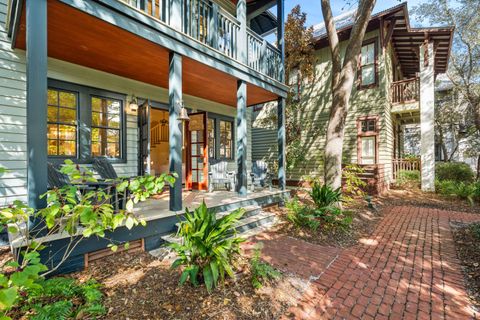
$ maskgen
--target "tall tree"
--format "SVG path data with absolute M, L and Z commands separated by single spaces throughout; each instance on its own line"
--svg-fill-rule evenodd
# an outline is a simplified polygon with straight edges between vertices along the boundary
M 331 8 L 330 0 L 321 0 L 321 5 L 330 47 L 332 64 L 332 105 L 328 122 L 324 155 L 324 175 L 325 183 L 335 188 L 341 187 L 342 169 L 342 158 L 345 122 L 349 107 L 349 102 L 354 81 L 359 56 L 366 29 L 376 2 L 376 0 L 360 0 L 343 61 L 342 63 L 340 48 L 340 44 Z
M 444 0 L 428 0 L 414 8 L 413 13 L 421 20 L 426 20 L 432 23 L 443 25 L 451 25 L 455 26 L 454 36 L 447 75 L 453 84 L 455 90 L 466 104 L 467 108 L 462 112 L 466 115 L 464 124 L 467 128 L 468 134 L 473 137 L 480 136 L 480 14 L 480 1 L 476 0 L 458 0 L 454 1 Z M 480 175 L 480 152 L 477 152 L 477 174 Z M 471 145 L 472 155 L 477 148 Z M 471 139 L 473 145 L 475 139 Z

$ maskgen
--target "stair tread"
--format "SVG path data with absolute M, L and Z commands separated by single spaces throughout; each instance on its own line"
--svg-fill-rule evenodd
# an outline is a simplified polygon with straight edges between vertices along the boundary
M 262 207 L 257 205 L 249 205 L 251 206 L 246 206 L 242 208 L 245 209 L 245 214 L 249 212 L 262 209 Z M 233 209 L 235 210 L 229 210 L 218 212 L 216 214 L 216 218 L 219 219 L 231 213 L 237 209 Z M 178 227 L 180 224 L 178 221 L 175 225 Z

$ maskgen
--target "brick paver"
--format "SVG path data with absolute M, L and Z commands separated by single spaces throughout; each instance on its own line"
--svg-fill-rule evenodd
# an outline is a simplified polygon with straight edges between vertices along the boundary
M 285 318 L 306 319 L 470 319 L 478 316 L 470 305 L 465 288 L 460 263 L 456 256 L 450 225 L 450 221 L 480 221 L 479 215 L 424 208 L 403 206 L 390 208 L 370 238 L 360 240 L 359 245 L 343 250 L 314 282 L 297 306 L 291 308 Z M 305 250 L 300 254 L 311 259 L 312 251 Z M 278 252 L 283 251 L 277 247 Z M 307 248 L 296 248 L 302 250 Z

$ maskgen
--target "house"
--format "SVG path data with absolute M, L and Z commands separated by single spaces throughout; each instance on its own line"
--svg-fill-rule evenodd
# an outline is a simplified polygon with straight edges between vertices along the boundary
M 179 177 L 165 199 L 139 209 L 142 214 L 153 213 L 148 218 L 148 227 L 129 230 L 124 229 L 111 235 L 120 241 L 142 240 L 142 246 L 149 250 L 159 246 L 161 235 L 172 231 L 177 220 L 176 216 L 186 205 L 188 194 L 192 191 L 204 190 L 208 184 L 208 158 L 227 160 L 237 176 L 236 193 L 224 193 L 216 203 L 218 210 L 243 206 L 245 202 L 278 201 L 285 187 L 284 156 L 280 151 L 278 172 L 279 190 L 265 194 L 247 193 L 248 175 L 251 164 L 250 106 L 276 100 L 279 105 L 278 149 L 284 150 L 284 104 L 288 89 L 283 80 L 283 33 L 284 9 L 283 0 L 43 0 L 0 0 L 0 30 L 1 34 L 0 65 L 1 78 L 0 83 L 0 164 L 10 171 L 0 178 L 0 200 L 4 205 L 21 199 L 36 209 L 46 204 L 38 197 L 47 191 L 47 162 L 62 163 L 66 158 L 88 166 L 96 156 L 107 158 L 121 176 L 133 176 L 146 173 L 175 172 Z M 72 271 L 84 265 L 84 254 L 107 247 L 105 241 L 90 239 L 80 245 L 62 271 Z M 62 238 L 58 237 L 50 242 L 49 254 L 62 255 Z M 270 44 L 261 36 L 277 33 L 277 46 Z M 276 6 L 277 15 L 268 10 Z M 184 121 L 186 110 L 190 121 Z
M 434 191 L 434 100 L 434 82 L 436 75 L 446 72 L 453 34 L 453 27 L 429 28 L 414 28 L 410 26 L 407 4 L 403 3 L 399 5 L 373 15 L 369 22 L 358 62 L 357 78 L 353 90 L 350 102 L 350 107 L 346 121 L 343 157 L 345 163 L 357 163 L 365 168 L 365 178 L 376 192 L 383 192 L 393 180 L 395 171 L 403 167 L 399 140 L 405 127 L 412 123 L 420 124 L 421 130 L 420 148 L 422 168 L 422 190 Z M 324 24 L 314 26 L 314 43 L 316 62 L 313 78 L 291 82 L 294 92 L 301 92 L 300 96 L 301 114 L 297 114 L 301 129 L 301 147 L 303 151 L 302 160 L 292 168 L 288 168 L 287 177 L 288 183 L 297 184 L 307 175 L 322 177 L 323 171 L 323 154 L 326 130 L 331 102 L 331 72 L 330 51 Z M 335 18 L 343 56 L 355 16 L 355 10 Z M 256 160 L 271 157 L 264 144 L 254 138 L 252 154 Z M 266 136 L 258 119 L 263 117 L 264 109 L 258 108 L 253 118 L 253 138 L 259 135 Z

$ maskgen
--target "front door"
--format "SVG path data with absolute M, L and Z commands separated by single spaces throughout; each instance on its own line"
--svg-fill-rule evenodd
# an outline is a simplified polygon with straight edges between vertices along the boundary
M 207 124 L 208 118 L 206 112 L 198 112 L 198 113 L 189 114 L 190 120 L 186 125 L 185 132 L 187 142 L 186 181 L 186 188 L 189 190 L 208 190 L 208 153 Z

